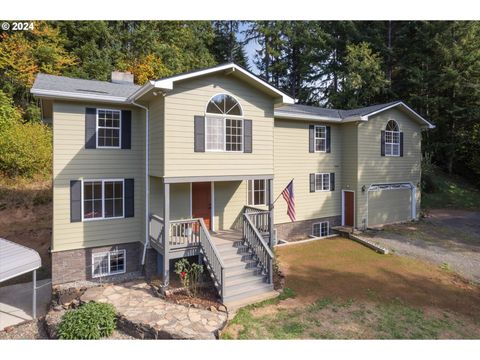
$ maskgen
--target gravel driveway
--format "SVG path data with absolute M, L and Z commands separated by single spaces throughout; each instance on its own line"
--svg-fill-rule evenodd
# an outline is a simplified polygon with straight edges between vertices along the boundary
M 451 269 L 469 280 L 480 283 L 480 212 L 476 211 L 453 210 L 449 209 L 436 209 L 430 211 L 428 217 L 416 223 L 410 223 L 386 226 L 380 231 L 371 230 L 361 235 L 399 254 L 423 259 L 438 264 L 447 270 Z

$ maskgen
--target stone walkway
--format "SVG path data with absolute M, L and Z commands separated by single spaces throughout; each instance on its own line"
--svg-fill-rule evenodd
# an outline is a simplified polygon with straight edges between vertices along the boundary
M 124 284 L 101 286 L 88 289 L 80 298 L 83 303 L 92 301 L 110 303 L 115 307 L 119 316 L 118 326 L 128 334 L 138 338 L 162 339 L 215 339 L 219 330 L 223 328 L 227 320 L 227 314 L 223 312 L 214 312 L 207 310 L 187 307 L 167 302 L 158 297 L 154 296 L 150 286 L 144 282 L 129 282 Z

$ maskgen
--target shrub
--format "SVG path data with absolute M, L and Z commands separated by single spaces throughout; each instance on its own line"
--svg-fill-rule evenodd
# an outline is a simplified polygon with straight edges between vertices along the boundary
M 202 265 L 194 263 L 190 263 L 187 259 L 183 258 L 175 263 L 175 273 L 179 275 L 182 284 L 186 289 L 189 295 L 195 297 L 198 291 L 198 285 L 200 277 L 204 270 Z
M 77 339 L 98 339 L 110 336 L 116 328 L 116 314 L 115 309 L 111 304 L 101 303 L 95 303 L 91 302 L 80 307 L 78 309 L 67 311 L 63 317 L 58 329 L 59 338 L 72 340 Z
M 19 176 L 31 178 L 37 175 L 47 176 L 51 174 L 52 154 L 52 133 L 50 128 L 44 124 L 38 123 L 27 123 L 23 124 L 18 120 L 4 127 L 0 133 L 0 170 L 8 176 L 13 177 Z
M 11 98 L 10 98 L 0 89 L 0 135 L 3 131 L 3 130 L 12 124 L 20 121 L 22 116 L 20 110 L 15 107 Z

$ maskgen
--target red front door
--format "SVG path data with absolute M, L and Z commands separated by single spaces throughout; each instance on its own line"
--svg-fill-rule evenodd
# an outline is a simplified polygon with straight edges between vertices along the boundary
M 354 192 L 350 191 L 345 191 L 344 194 L 344 225 L 347 226 L 354 226 Z
M 192 184 L 192 214 L 193 218 L 203 218 L 206 225 L 208 229 L 211 229 L 211 182 L 197 182 Z

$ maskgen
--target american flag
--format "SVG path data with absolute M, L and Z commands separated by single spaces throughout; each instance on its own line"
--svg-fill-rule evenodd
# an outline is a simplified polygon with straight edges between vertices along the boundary
M 287 209 L 287 214 L 290 218 L 293 223 L 296 219 L 295 206 L 295 202 L 293 188 L 293 179 L 286 187 L 283 191 L 282 194 L 283 197 L 287 203 L 288 208 Z

